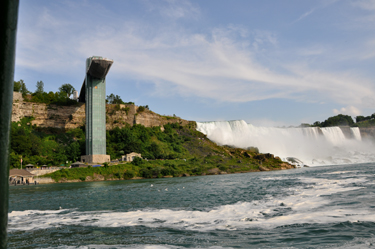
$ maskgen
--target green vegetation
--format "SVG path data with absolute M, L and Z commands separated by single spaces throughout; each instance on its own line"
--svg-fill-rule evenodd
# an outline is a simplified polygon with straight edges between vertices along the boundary
M 185 142 L 189 139 L 186 135 L 182 135 L 183 132 L 187 133 L 187 129 L 177 124 L 166 124 L 164 127 L 164 132 L 158 127 L 147 128 L 141 125 L 134 125 L 132 126 L 128 125 L 123 128 L 114 128 L 113 130 L 107 131 L 107 153 L 113 158 L 117 158 L 121 157 L 122 153 L 127 154 L 133 152 L 141 153 L 143 158 L 152 159 L 166 159 L 185 158 L 189 156 L 187 151 L 183 146 Z
M 84 154 L 85 148 L 85 136 L 83 127 L 64 132 L 63 130 L 50 128 L 42 128 L 31 125 L 33 118 L 27 117 L 18 122 L 13 122 L 11 125 L 11 137 L 10 160 L 11 168 L 20 168 L 21 164 L 20 160 L 22 155 L 23 162 L 23 166 L 30 163 L 36 165 L 43 165 L 45 164 L 50 166 L 55 165 L 65 164 L 66 161 L 75 161 L 79 159 L 80 155 Z
M 131 179 L 135 177 L 148 178 L 176 177 L 187 176 L 208 175 L 228 173 L 244 172 L 259 171 L 259 163 L 262 162 L 262 166 L 269 169 L 280 169 L 282 162 L 279 158 L 275 158 L 271 155 L 266 155 L 250 152 L 240 149 L 225 148 L 221 147 L 223 149 L 222 154 L 209 154 L 203 157 L 192 157 L 188 159 L 158 160 L 151 160 L 147 161 L 136 157 L 133 162 L 105 167 L 93 167 L 66 169 L 55 172 L 44 176 L 50 177 L 57 182 L 63 182 L 67 180 L 78 180 L 82 181 L 89 180 L 124 180 Z
M 106 103 L 111 104 L 125 104 L 119 95 L 114 95 L 112 92 L 109 96 L 108 94 L 106 98 Z
M 73 105 L 77 105 L 77 101 L 73 100 L 69 98 L 70 96 L 75 90 L 73 86 L 69 84 L 64 84 L 59 88 L 59 92 L 55 92 L 50 91 L 50 93 L 44 92 L 44 85 L 43 81 L 38 81 L 36 85 L 36 89 L 34 94 L 27 90 L 26 85 L 22 79 L 19 81 L 14 81 L 14 91 L 21 92 L 25 101 L 40 103 L 44 103 L 48 105 L 52 104 L 59 105 L 66 105 L 64 106 Z
M 323 122 L 316 121 L 315 123 L 310 126 L 316 127 L 325 127 L 340 126 L 361 127 L 370 127 L 375 126 L 375 113 L 370 116 L 364 117 L 366 116 L 357 116 L 356 118 L 356 122 L 354 122 L 351 116 L 340 114 L 329 118 Z M 302 128 L 303 127 L 309 126 L 308 124 L 301 124 Z
M 357 116 L 356 118 L 356 122 L 355 126 L 360 127 L 371 127 L 375 126 L 375 113 L 370 116 L 364 117 L 366 116 Z
M 329 118 L 323 122 L 316 121 L 313 125 L 313 126 L 322 127 L 341 126 L 353 126 L 354 124 L 354 122 L 351 116 L 340 114 Z
M 14 89 L 12 89 L 16 92 L 20 92 L 24 95 L 28 94 L 29 93 L 30 93 L 27 88 L 26 85 L 22 79 L 19 81 L 14 81 Z
M 140 113 L 145 111 L 146 109 L 149 110 L 149 109 L 148 105 L 144 105 L 146 106 L 139 106 L 137 110 L 137 113 Z
M 65 93 L 68 98 L 72 95 L 75 90 L 75 89 L 72 85 L 68 84 L 63 84 L 59 89 L 59 90 L 61 93 Z
M 275 158 L 270 154 L 259 154 L 257 148 L 251 147 L 246 150 L 224 146 L 219 146 L 207 139 L 205 135 L 195 130 L 196 122 L 191 122 L 186 126 L 182 126 L 178 124 L 170 124 L 164 125 L 164 132 L 161 131 L 160 127 L 147 128 L 140 125 L 128 126 L 122 129 L 116 128 L 107 132 L 107 153 L 111 153 L 111 158 L 117 158 L 124 154 L 132 152 L 142 153 L 142 157 L 148 160 L 136 157 L 132 163 L 126 163 L 115 165 L 105 165 L 105 167 L 99 167 L 77 168 L 55 172 L 46 176 L 52 177 L 55 181 L 78 180 L 128 179 L 136 177 L 151 178 L 189 176 L 211 174 L 259 171 L 259 165 L 267 169 L 279 169 L 283 166 L 283 162 L 279 158 Z
M 163 115 L 159 115 L 162 117 L 168 120 L 175 119 L 180 119 L 180 117 L 177 117 L 174 113 L 173 116 Z

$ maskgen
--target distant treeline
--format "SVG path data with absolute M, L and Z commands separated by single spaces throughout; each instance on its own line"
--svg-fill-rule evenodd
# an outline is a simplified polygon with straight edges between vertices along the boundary
M 21 92 L 25 102 L 26 101 L 40 103 L 52 104 L 61 105 L 73 105 L 77 104 L 77 101 L 70 99 L 70 97 L 76 89 L 72 85 L 68 84 L 64 84 L 60 87 L 58 92 L 54 92 L 50 91 L 48 93 L 44 91 L 44 85 L 43 81 L 38 81 L 36 84 L 36 88 L 35 92 L 30 92 L 27 88 L 25 83 L 22 79 L 19 81 L 14 81 L 14 92 Z
M 332 117 L 330 117 L 326 120 L 322 122 L 318 121 L 314 122 L 312 125 L 306 124 L 302 124 L 301 126 L 322 127 L 342 126 L 359 127 L 370 127 L 375 126 L 375 113 L 370 116 L 356 116 L 355 119 L 355 123 L 353 120 L 351 116 L 347 115 L 340 114 Z
M 36 88 L 35 92 L 30 92 L 27 88 L 25 83 L 22 79 L 18 81 L 14 81 L 14 92 L 21 92 L 23 97 L 25 101 L 40 103 L 62 105 L 73 105 L 77 104 L 77 100 L 72 100 L 70 97 L 76 89 L 70 84 L 66 83 L 59 87 L 59 91 L 55 92 L 50 91 L 48 93 L 44 91 L 44 85 L 43 81 L 38 81 L 36 84 Z M 112 93 L 106 97 L 106 103 L 111 104 L 134 104 L 134 102 L 124 102 L 119 95 L 115 95 Z M 141 108 L 149 109 L 147 104 L 146 106 L 141 106 Z

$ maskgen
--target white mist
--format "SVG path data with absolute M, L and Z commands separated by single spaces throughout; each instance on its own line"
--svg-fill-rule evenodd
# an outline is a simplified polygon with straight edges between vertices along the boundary
M 369 141 L 362 141 L 359 128 L 350 128 L 352 138 L 346 138 L 340 127 L 317 128 L 319 127 L 293 128 L 257 127 L 247 123 L 242 120 L 237 121 L 203 122 L 197 122 L 197 130 L 205 134 L 211 140 L 220 145 L 229 145 L 241 148 L 246 148 L 252 146 L 257 147 L 261 153 L 271 153 L 285 161 L 287 157 L 293 157 L 297 158 L 307 165 L 311 166 L 358 163 L 375 162 L 375 147 L 373 143 Z

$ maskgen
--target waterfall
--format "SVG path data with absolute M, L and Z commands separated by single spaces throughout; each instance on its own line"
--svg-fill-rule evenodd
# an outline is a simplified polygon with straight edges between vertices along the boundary
M 327 127 L 325 128 L 321 128 L 322 131 L 325 137 L 332 145 L 337 146 L 344 142 L 346 140 L 345 136 L 340 128 L 341 127 Z
M 358 127 L 355 127 L 351 128 L 352 133 L 355 139 L 360 141 L 362 140 L 359 128 Z
M 375 162 L 375 149 L 374 144 L 367 142 L 361 140 L 361 136 L 358 128 L 351 128 L 353 139 L 347 138 L 339 127 L 329 127 L 323 128 L 315 127 L 293 128 L 259 127 L 248 124 L 241 119 L 236 121 L 202 122 L 197 122 L 197 130 L 205 134 L 211 140 L 220 145 L 229 145 L 241 148 L 247 148 L 251 146 L 257 147 L 261 153 L 271 153 L 285 160 L 289 157 L 293 157 L 297 158 L 307 165 L 311 166 L 371 162 Z

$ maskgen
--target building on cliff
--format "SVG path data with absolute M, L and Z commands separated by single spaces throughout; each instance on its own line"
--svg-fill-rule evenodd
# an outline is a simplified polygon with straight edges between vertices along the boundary
M 139 153 L 132 152 L 132 153 L 127 154 L 123 156 L 122 156 L 121 160 L 124 161 L 131 162 L 133 161 L 135 157 L 139 157 L 142 158 L 141 154 Z

